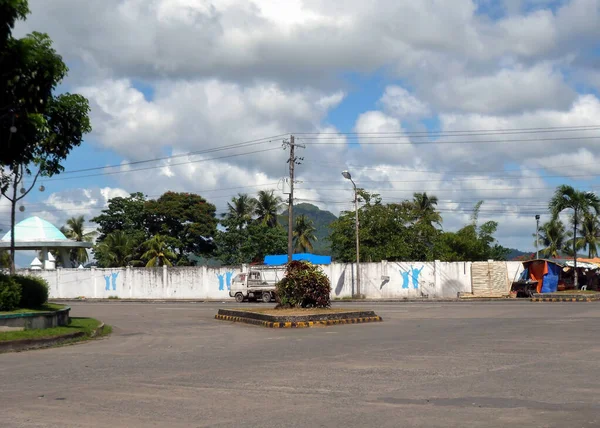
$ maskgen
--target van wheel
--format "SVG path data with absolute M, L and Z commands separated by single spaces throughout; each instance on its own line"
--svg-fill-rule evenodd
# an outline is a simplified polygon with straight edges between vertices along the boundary
M 263 292 L 262 295 L 262 302 L 267 303 L 269 303 L 271 300 L 271 294 L 268 292 Z
M 236 293 L 235 298 L 236 302 L 241 303 L 243 302 L 244 298 L 243 294 L 241 293 Z

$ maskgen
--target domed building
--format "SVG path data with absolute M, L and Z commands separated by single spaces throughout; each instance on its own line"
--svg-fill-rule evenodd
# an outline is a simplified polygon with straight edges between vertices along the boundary
M 80 242 L 69 239 L 55 226 L 49 222 L 37 216 L 33 216 L 23 220 L 15 225 L 15 250 L 37 250 L 41 252 L 40 257 L 35 259 L 35 267 L 45 269 L 54 269 L 54 259 L 48 250 L 57 250 L 64 265 L 63 267 L 75 267 L 70 265 L 69 250 L 79 248 L 91 248 L 93 244 L 89 242 Z M 10 249 L 11 237 L 10 231 L 4 235 L 0 241 L 0 248 L 5 249 Z

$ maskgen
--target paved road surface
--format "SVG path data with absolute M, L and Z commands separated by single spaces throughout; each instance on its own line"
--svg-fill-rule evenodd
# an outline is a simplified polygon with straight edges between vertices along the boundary
M 273 330 L 212 320 L 217 308 L 225 305 L 209 304 L 151 304 L 117 303 L 73 303 L 72 316 L 95 316 L 114 326 L 114 333 L 110 338 L 69 347 L 0 355 L 0 387 L 2 391 L 0 419 L 1 427 L 345 427 L 600 427 L 600 304 L 489 303 L 458 303 L 370 304 L 386 321 L 380 324 L 351 325 L 295 330 Z

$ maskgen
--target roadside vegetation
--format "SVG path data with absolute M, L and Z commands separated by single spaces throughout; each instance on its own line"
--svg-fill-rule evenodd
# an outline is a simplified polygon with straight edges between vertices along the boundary
M 102 323 L 94 318 L 76 318 L 72 317 L 70 325 L 46 329 L 35 329 L 18 331 L 0 332 L 0 342 L 5 341 L 33 339 L 50 338 L 54 338 L 78 332 L 84 332 L 83 336 L 69 340 L 70 343 L 77 341 L 87 340 L 91 338 L 95 331 Z M 97 337 L 105 336 L 112 332 L 112 328 L 105 325 L 102 331 Z

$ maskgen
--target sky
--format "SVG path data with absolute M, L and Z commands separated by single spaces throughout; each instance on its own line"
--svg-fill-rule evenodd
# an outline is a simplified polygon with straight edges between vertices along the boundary
M 213 0 L 30 0 L 31 15 L 14 30 L 17 37 L 35 30 L 48 33 L 71 71 L 58 91 L 84 94 L 90 100 L 93 131 L 64 163 L 65 173 L 42 181 L 46 191 L 29 193 L 19 218 L 37 214 L 59 226 L 69 217 L 82 214 L 88 220 L 105 208 L 108 199 L 140 191 L 152 199 L 169 190 L 198 193 L 216 205 L 220 213 L 234 195 L 272 188 L 281 195 L 281 180 L 289 173 L 282 141 L 294 134 L 303 161 L 297 168 L 296 203 L 309 202 L 336 213 L 353 208 L 353 188 L 340 171 L 349 170 L 358 186 L 380 194 L 384 202 L 397 202 L 423 191 L 438 197 L 444 230 L 455 230 L 468 222 L 476 201 L 485 200 L 479 219 L 499 221 L 498 239 L 503 246 L 533 251 L 536 213 L 543 223 L 549 219 L 547 204 L 556 186 L 565 183 L 590 192 L 599 190 L 600 94 L 600 0 L 343 0 Z M 0 228 L 9 228 L 8 203 L 0 201 Z

